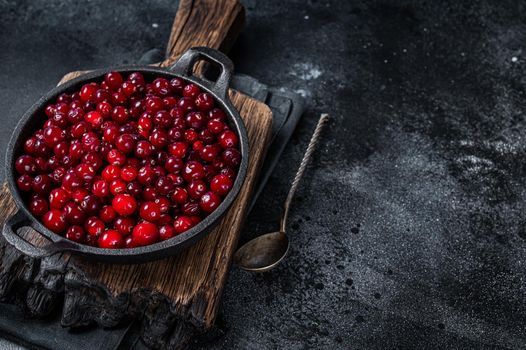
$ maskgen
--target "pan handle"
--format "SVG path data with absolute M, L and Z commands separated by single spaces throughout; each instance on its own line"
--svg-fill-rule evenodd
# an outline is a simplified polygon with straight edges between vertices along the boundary
M 19 211 L 7 220 L 3 227 L 2 233 L 7 242 L 26 255 L 35 258 L 42 258 L 50 256 L 63 251 L 74 251 L 79 250 L 79 246 L 75 242 L 59 239 L 45 246 L 41 247 L 35 246 L 17 234 L 18 229 L 25 226 L 30 226 L 37 232 L 39 231 L 34 227 L 32 222 L 25 214 L 22 210 L 17 210 Z
M 193 69 L 196 62 L 202 59 L 219 65 L 221 69 L 218 79 L 214 82 L 199 78 L 201 83 L 215 93 L 222 99 L 227 100 L 227 94 L 231 79 L 232 74 L 234 67 L 233 62 L 224 54 L 216 50 L 206 47 L 193 47 L 188 50 L 180 57 L 178 61 L 169 68 L 171 71 L 184 77 L 193 77 Z

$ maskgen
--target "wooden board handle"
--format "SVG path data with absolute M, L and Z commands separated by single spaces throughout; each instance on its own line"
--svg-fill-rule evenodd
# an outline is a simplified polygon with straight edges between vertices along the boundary
M 166 51 L 166 60 L 161 63 L 161 66 L 168 66 L 175 62 L 180 55 L 188 49 L 195 46 L 205 46 L 223 51 L 227 51 L 231 46 L 237 37 L 244 23 L 245 15 L 244 9 L 238 0 L 181 0 L 179 6 L 172 28 Z

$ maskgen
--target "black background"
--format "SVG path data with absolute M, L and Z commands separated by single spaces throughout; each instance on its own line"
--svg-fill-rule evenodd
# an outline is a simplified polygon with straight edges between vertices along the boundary
M 320 112 L 329 112 L 333 118 L 292 209 L 289 230 L 294 245 L 287 262 L 271 273 L 255 275 L 232 269 L 218 322 L 221 331 L 218 338 L 196 346 L 209 349 L 229 348 L 252 349 L 353 348 L 520 349 L 526 346 L 526 290 L 525 147 L 524 44 L 526 37 L 526 3 L 511 1 L 296 1 L 243 1 L 247 9 L 247 25 L 231 54 L 238 72 L 250 74 L 270 85 L 290 88 L 305 96 L 309 107 L 247 224 L 243 240 L 276 228 L 288 186 Z M 0 109 L 3 121 L 0 131 L 2 153 L 20 114 L 69 71 L 134 62 L 150 48 L 164 48 L 176 9 L 174 1 L 27 1 L 0 0 Z

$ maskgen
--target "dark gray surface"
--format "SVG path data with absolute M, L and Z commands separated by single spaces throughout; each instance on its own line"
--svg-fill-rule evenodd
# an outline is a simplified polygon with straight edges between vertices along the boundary
M 370 2 L 347 1 L 315 2 L 246 1 L 249 22 L 232 55 L 238 71 L 252 75 L 269 85 L 289 87 L 306 95 L 310 107 L 247 224 L 245 239 L 275 228 L 288 185 L 320 112 L 330 112 L 333 118 L 291 214 L 290 229 L 294 244 L 288 261 L 276 271 L 256 276 L 234 269 L 228 283 L 218 326 L 224 330 L 223 335 L 199 347 L 208 349 L 341 348 L 465 349 L 524 348 L 526 343 L 525 266 L 526 245 L 524 139 L 526 125 L 523 47 L 526 37 L 526 7 L 515 1 L 481 1 L 468 4 L 451 1 L 411 1 Z M 5 128 L 0 136 L 4 142 L 18 115 L 67 71 L 132 60 L 151 47 L 163 46 L 176 8 L 168 1 L 154 3 L 135 0 L 108 9 L 108 1 L 79 2 L 65 1 L 37 2 L 0 2 L 0 96 Z

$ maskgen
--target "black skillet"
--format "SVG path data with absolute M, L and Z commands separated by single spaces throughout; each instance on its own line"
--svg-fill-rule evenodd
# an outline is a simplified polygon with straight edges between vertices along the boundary
M 11 193 L 18 208 L 18 212 L 4 223 L 2 234 L 9 243 L 28 256 L 40 258 L 62 252 L 70 252 L 105 262 L 124 263 L 136 263 L 154 260 L 173 255 L 190 246 L 209 233 L 227 211 L 237 196 L 245 178 L 248 164 L 248 138 L 244 124 L 228 97 L 228 90 L 234 65 L 230 59 L 218 51 L 204 47 L 197 47 L 187 50 L 173 66 L 166 68 L 147 66 L 137 66 L 115 67 L 94 71 L 60 85 L 45 95 L 23 115 L 13 133 L 7 148 L 6 161 L 6 175 Z M 55 100 L 58 95 L 78 90 L 82 85 L 94 81 L 102 81 L 105 74 L 111 71 L 118 71 L 122 73 L 141 72 L 147 80 L 157 77 L 173 78 L 178 77 L 197 85 L 203 90 L 212 94 L 219 105 L 226 112 L 229 123 L 237 131 L 240 141 L 241 162 L 237 177 L 231 190 L 217 209 L 191 229 L 171 239 L 143 247 L 124 249 L 104 249 L 81 244 L 68 240 L 44 227 L 40 221 L 30 213 L 16 185 L 16 173 L 13 162 L 22 154 L 23 143 L 34 131 L 42 126 L 45 106 Z M 220 67 L 219 77 L 213 82 L 192 75 L 194 64 L 200 60 L 205 60 Z M 36 247 L 17 234 L 18 229 L 27 225 L 51 242 L 43 247 Z

